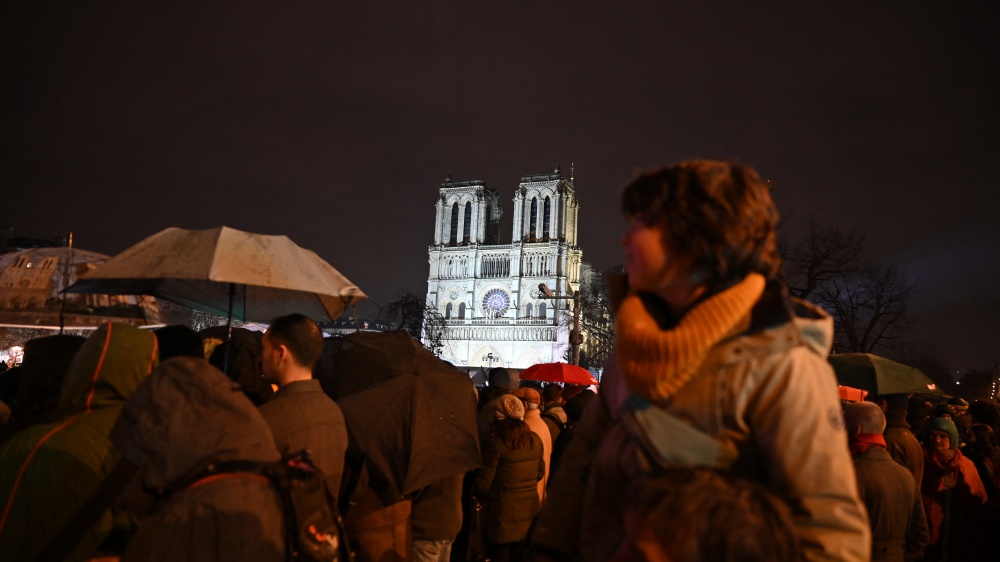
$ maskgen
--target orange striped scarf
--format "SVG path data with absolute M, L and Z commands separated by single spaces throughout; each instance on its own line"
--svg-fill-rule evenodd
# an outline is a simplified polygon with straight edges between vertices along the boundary
M 723 339 L 747 329 L 750 323 L 750 311 L 762 294 L 765 286 L 765 277 L 752 272 L 745 279 L 696 305 L 687 312 L 674 329 L 662 330 L 635 293 L 628 295 L 622 303 L 616 315 L 616 343 L 622 373 L 630 390 L 648 399 L 663 400 L 671 396 L 688 382 L 704 361 L 712 347 Z

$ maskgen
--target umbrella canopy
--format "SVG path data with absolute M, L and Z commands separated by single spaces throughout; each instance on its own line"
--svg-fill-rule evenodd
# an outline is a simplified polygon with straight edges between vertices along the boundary
M 84 274 L 98 267 L 110 258 L 106 255 L 70 247 L 47 247 L 22 250 L 0 255 L 0 326 L 45 329 L 81 329 L 96 328 L 108 322 L 124 323 L 136 326 L 149 326 L 162 325 L 160 311 L 154 298 L 104 294 L 66 295 L 61 292 Z
M 553 382 L 582 385 L 595 385 L 599 382 L 593 377 L 589 371 L 578 366 L 558 362 L 552 363 L 536 364 L 521 372 L 520 376 L 521 380 L 529 380 Z
M 468 376 L 430 353 L 404 331 L 382 333 L 360 332 L 341 338 L 330 339 L 315 372 L 325 389 L 342 409 L 354 445 L 361 451 L 383 503 L 390 504 L 445 477 L 460 475 L 481 465 L 476 422 L 476 401 L 474 388 Z
M 319 321 L 334 321 L 348 305 L 365 298 L 364 293 L 333 267 L 311 251 L 301 248 L 287 237 L 249 233 L 222 226 L 204 230 L 166 229 L 136 244 L 108 261 L 94 271 L 81 276 L 66 292 L 150 295 L 203 311 L 245 321 L 268 321 L 278 316 L 297 312 Z
M 934 383 L 920 370 L 876 355 L 860 353 L 833 354 L 828 359 L 834 369 L 839 384 L 869 391 L 877 395 L 940 392 Z
M 838 389 L 839 398 L 844 401 L 857 402 L 863 401 L 868 392 L 861 389 L 840 385 Z

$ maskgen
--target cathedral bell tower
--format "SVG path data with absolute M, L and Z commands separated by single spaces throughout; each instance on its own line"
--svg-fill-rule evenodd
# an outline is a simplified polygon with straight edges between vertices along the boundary
M 450 176 L 440 185 L 438 202 L 436 206 L 436 225 L 434 239 L 434 246 L 466 246 L 472 244 L 498 244 L 501 211 L 498 192 L 480 180 L 453 182 Z
M 571 246 L 576 247 L 578 204 L 572 183 L 562 176 L 558 165 L 552 174 L 528 176 L 522 177 L 515 198 L 514 225 L 513 242 L 545 242 L 554 241 L 563 242 Z

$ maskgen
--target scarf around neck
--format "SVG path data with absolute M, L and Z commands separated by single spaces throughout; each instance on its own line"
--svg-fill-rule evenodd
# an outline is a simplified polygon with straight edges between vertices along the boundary
M 886 448 L 887 446 L 883 434 L 868 434 L 862 433 L 849 438 L 850 449 L 853 455 L 857 455 L 865 453 L 872 446 Z
M 621 370 L 626 383 L 631 391 L 651 400 L 663 400 L 671 396 L 687 383 L 702 364 L 713 346 L 727 337 L 745 330 L 750 326 L 750 311 L 763 293 L 766 279 L 758 273 L 751 273 L 740 282 L 706 299 L 688 310 L 674 328 L 663 330 L 648 311 L 637 294 L 631 293 L 622 302 L 617 312 L 615 325 Z

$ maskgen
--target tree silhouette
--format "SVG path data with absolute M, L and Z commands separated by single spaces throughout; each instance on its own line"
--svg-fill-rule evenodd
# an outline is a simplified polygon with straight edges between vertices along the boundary
M 864 236 L 856 232 L 821 226 L 816 214 L 810 216 L 809 232 L 797 244 L 783 248 L 783 270 L 792 295 L 812 301 L 825 309 L 833 316 L 835 323 L 835 353 L 855 352 L 870 353 L 881 352 L 889 356 L 905 336 L 910 324 L 908 309 L 915 284 L 906 272 L 893 265 L 881 265 L 874 261 L 864 249 Z
M 581 331 L 584 337 L 580 355 L 580 366 L 585 368 L 602 369 L 609 358 L 615 342 L 614 321 L 614 313 L 609 296 L 607 275 L 619 273 L 624 269 L 620 265 L 605 269 L 595 269 L 585 263 L 582 268 L 580 284 L 581 298 Z
M 443 351 L 446 327 L 446 323 L 442 315 L 433 307 L 429 307 L 423 297 L 407 290 L 401 290 L 396 300 L 390 302 L 381 307 L 379 313 L 379 320 L 393 326 L 394 330 L 405 330 L 425 347 L 437 356 Z

